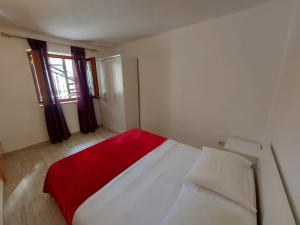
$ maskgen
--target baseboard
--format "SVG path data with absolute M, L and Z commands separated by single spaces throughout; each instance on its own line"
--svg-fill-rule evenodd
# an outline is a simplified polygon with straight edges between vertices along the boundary
M 40 142 L 38 143 L 23 147 L 11 150 L 12 151 L 5 152 L 2 154 L 7 155 L 8 155 L 16 151 L 22 150 L 30 148 L 42 147 L 50 143 L 48 139 L 47 141 Z M 73 135 L 74 137 L 75 135 L 75 137 L 83 133 L 79 132 L 81 131 L 77 131 L 73 133 L 71 133 L 71 139 Z M 100 124 L 98 129 L 101 128 L 103 128 L 102 124 L 101 126 Z M 118 133 L 117 131 L 116 133 Z
M 4 184 L 2 180 L 0 180 L 0 225 L 3 225 L 3 196 Z
M 35 147 L 42 147 L 50 143 L 48 140 L 46 141 L 45 141 L 34 144 L 19 148 L 11 150 L 12 151 L 5 152 L 2 154 L 7 155 L 8 155 L 20 150 L 22 150 Z

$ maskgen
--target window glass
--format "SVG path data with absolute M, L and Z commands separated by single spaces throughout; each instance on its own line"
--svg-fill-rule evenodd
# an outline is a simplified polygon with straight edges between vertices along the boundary
M 59 99 L 63 100 L 74 99 L 76 98 L 76 92 L 74 78 L 72 62 L 72 59 L 56 58 L 49 57 L 50 65 L 53 77 L 53 79 L 55 83 L 59 97 Z
M 87 61 L 87 78 L 90 94 L 93 96 L 95 96 L 95 92 L 93 78 L 92 69 L 92 65 L 91 61 Z

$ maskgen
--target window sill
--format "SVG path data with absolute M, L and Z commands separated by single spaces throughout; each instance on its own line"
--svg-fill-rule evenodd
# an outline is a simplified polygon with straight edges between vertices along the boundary
M 61 104 L 68 104 L 73 103 L 77 103 L 77 100 L 67 100 L 65 101 L 60 101 Z
M 77 103 L 77 100 L 70 100 L 66 101 L 60 101 L 60 104 L 70 104 Z M 44 105 L 42 104 L 37 105 L 40 107 L 44 107 Z

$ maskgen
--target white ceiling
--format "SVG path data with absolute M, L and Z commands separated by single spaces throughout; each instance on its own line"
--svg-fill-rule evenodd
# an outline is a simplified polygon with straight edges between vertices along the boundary
M 88 41 L 95 44 L 116 44 L 162 32 L 211 18 L 227 14 L 250 8 L 267 0 L 0 0 L 0 24 L 41 32 L 51 35 L 75 40 Z

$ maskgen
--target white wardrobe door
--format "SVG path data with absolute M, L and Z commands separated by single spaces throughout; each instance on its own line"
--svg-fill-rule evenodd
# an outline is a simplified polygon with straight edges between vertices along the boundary
M 99 79 L 101 91 L 102 96 L 100 96 L 100 100 L 102 121 L 103 125 L 108 128 L 118 132 L 121 132 L 125 130 L 124 105 L 124 96 L 122 72 L 122 66 L 121 57 L 111 58 L 104 60 L 98 62 Z

